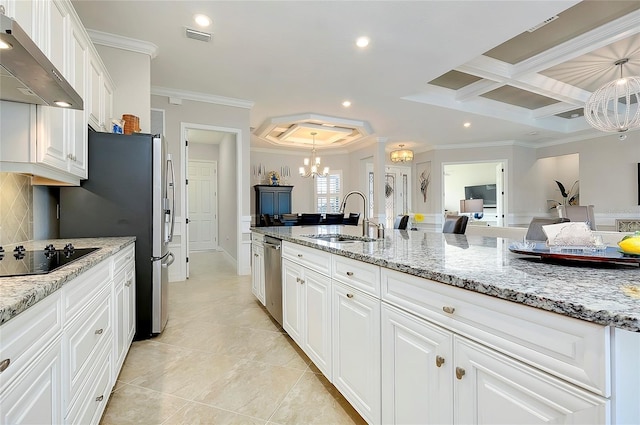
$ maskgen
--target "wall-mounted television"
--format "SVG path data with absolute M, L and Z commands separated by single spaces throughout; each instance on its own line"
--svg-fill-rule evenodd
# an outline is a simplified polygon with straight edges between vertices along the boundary
M 465 186 L 465 199 L 483 199 L 483 207 L 496 207 L 497 203 L 496 184 L 486 184 L 484 185 Z

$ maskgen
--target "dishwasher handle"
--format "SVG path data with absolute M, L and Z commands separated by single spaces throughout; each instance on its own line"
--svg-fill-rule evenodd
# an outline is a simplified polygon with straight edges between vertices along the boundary
M 277 244 L 267 243 L 269 242 L 264 242 L 263 245 L 271 248 L 277 250 L 281 249 L 281 245 Z

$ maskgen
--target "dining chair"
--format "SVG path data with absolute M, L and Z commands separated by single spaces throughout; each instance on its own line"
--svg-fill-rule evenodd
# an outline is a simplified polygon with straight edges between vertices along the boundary
M 405 230 L 407 229 L 408 222 L 409 216 L 407 215 L 399 215 L 395 218 L 394 225 L 394 229 Z
M 343 224 L 348 225 L 358 225 L 360 214 L 361 213 L 349 213 L 349 216 L 344 218 L 343 223 Z
M 300 217 L 299 221 L 301 225 L 316 225 L 320 223 L 321 218 L 321 214 L 317 213 L 302 213 Z
M 344 214 L 336 213 L 327 213 L 324 220 L 321 224 L 343 224 L 344 218 Z
M 468 216 L 446 216 L 442 231 L 444 233 L 463 234 L 465 233 L 468 221 Z
M 581 206 L 571 205 L 566 206 L 562 205 L 557 206 L 558 213 L 560 218 L 565 218 L 573 222 L 586 222 L 590 229 L 595 231 L 596 229 L 594 213 L 594 205 Z

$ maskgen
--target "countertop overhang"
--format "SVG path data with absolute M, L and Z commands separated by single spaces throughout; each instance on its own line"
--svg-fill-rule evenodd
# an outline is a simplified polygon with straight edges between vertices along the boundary
M 0 324 L 3 324 L 56 291 L 72 279 L 88 270 L 97 264 L 113 255 L 127 246 L 135 242 L 135 237 L 106 237 L 102 238 L 86 238 L 30 241 L 21 243 L 27 250 L 36 249 L 41 249 L 49 244 L 57 245 L 71 243 L 77 248 L 101 248 L 57 270 L 46 274 L 6 277 L 0 278 Z
M 361 234 L 361 227 L 336 225 L 302 226 L 255 227 L 252 231 L 420 277 L 510 301 L 538 308 L 582 320 L 640 333 L 640 268 L 635 265 L 607 264 L 580 262 L 552 262 L 510 252 L 508 246 L 516 240 L 505 238 L 451 234 L 423 231 L 387 230 L 385 238 L 370 242 L 333 243 L 309 238 L 304 235 L 325 234 Z

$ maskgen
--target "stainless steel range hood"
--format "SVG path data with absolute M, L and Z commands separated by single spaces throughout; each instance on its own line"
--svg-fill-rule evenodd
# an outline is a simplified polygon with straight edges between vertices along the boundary
M 5 100 L 24 103 L 46 105 L 56 107 L 63 107 L 62 102 L 66 103 L 68 108 L 82 110 L 84 101 L 45 55 L 18 24 L 12 19 L 0 12 L 0 40 L 9 45 L 8 49 L 0 49 L 0 100 Z

